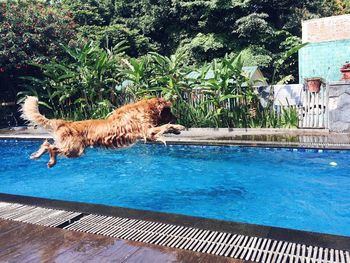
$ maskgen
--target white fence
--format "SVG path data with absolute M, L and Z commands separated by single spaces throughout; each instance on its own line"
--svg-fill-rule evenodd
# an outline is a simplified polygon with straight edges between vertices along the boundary
M 307 89 L 304 90 L 302 98 L 303 102 L 302 106 L 303 105 L 301 113 L 302 115 L 301 121 L 302 119 L 301 126 L 303 128 L 329 128 L 329 109 L 328 105 L 329 97 L 329 85 L 325 85 L 321 87 L 320 93 L 311 92 Z
M 299 119 L 299 128 L 320 128 L 329 129 L 329 110 L 328 106 L 329 90 L 329 85 L 322 85 L 320 90 L 318 93 L 314 92 L 310 92 L 304 85 L 300 84 L 294 85 L 278 85 L 274 86 L 274 106 L 277 112 L 280 112 L 282 107 L 290 107 L 298 109 Z

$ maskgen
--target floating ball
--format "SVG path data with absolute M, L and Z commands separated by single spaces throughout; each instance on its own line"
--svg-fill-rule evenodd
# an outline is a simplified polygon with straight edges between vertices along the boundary
M 329 165 L 333 166 L 337 166 L 337 163 L 335 162 L 330 162 Z

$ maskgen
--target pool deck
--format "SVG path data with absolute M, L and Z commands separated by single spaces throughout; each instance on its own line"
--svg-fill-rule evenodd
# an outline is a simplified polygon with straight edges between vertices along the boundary
M 175 262 L 192 263 L 198 262 L 237 263 L 241 263 L 245 261 L 194 252 L 130 241 L 123 240 L 105 236 L 79 232 L 56 228 L 52 228 L 36 225 L 0 219 L 0 262 L 61 262 L 65 263 L 72 262 L 121 262 L 125 263 L 146 262 Z

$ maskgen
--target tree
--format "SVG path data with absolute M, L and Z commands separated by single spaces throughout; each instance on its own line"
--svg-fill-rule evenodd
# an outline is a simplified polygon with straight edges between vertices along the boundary
M 7 1 L 0 4 L 0 88 L 1 100 L 9 100 L 13 101 L 17 93 L 20 89 L 21 81 L 18 76 L 30 74 L 41 74 L 35 68 L 31 67 L 31 63 L 45 63 L 55 58 L 61 59 L 65 52 L 61 49 L 60 44 L 70 44 L 75 41 L 76 29 L 76 25 L 70 12 L 60 8 L 47 5 L 41 1 L 31 0 L 26 1 Z
M 201 63 L 212 60 L 215 58 L 222 57 L 231 50 L 227 43 L 225 36 L 212 33 L 207 34 L 199 33 L 192 39 L 187 39 L 183 42 L 189 42 L 187 43 L 183 43 L 180 47 L 177 52 L 186 52 L 189 58 L 192 63 Z
M 79 28 L 79 36 L 87 41 L 93 41 L 101 47 L 105 48 L 109 48 L 114 46 L 120 42 L 124 40 L 128 48 L 125 52 L 132 57 L 136 57 L 144 55 L 151 51 L 156 50 L 156 45 L 152 44 L 150 38 L 146 37 L 137 29 L 130 29 L 123 25 L 117 24 L 106 26 L 83 26 Z
M 324 0 L 323 3 L 322 8 L 323 6 L 323 11 L 324 15 L 328 16 L 337 15 L 341 15 L 345 14 L 350 13 L 350 1 L 348 0 Z
M 89 25 L 104 26 L 109 25 L 114 14 L 114 0 L 73 0 L 75 1 L 69 0 L 63 0 L 62 2 L 63 6 L 71 11 L 76 22 L 80 25 Z
M 238 36 L 246 42 L 251 44 L 254 43 L 266 43 L 266 40 L 274 35 L 274 30 L 268 22 L 267 19 L 270 16 L 265 13 L 252 13 L 248 15 L 237 20 L 236 23 Z
M 31 62 L 41 63 L 60 56 L 63 52 L 58 43 L 68 44 L 73 39 L 76 33 L 76 25 L 73 20 L 70 12 L 46 5 L 38 1 L 31 0 L 29 1 L 9 1 L 1 4 L 0 19 L 1 26 L 0 27 L 0 66 L 2 70 L 7 69 L 19 69 L 26 66 Z

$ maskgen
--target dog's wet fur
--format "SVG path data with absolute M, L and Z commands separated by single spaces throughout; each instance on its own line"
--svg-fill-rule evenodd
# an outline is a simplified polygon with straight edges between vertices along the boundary
M 163 142 L 165 145 L 165 140 L 162 134 L 169 133 L 179 134 L 186 127 L 170 123 L 176 119 L 171 111 L 171 102 L 161 98 L 146 99 L 130 104 L 121 107 L 112 112 L 110 116 L 106 119 L 97 120 L 69 121 L 58 119 L 49 119 L 40 113 L 38 107 L 38 99 L 28 95 L 22 107 L 23 118 L 33 124 L 41 126 L 51 133 L 54 137 L 55 143 L 51 144 L 46 140 L 40 147 L 38 151 L 34 152 L 31 156 L 32 159 L 40 158 L 44 153 L 48 152 L 50 156 L 50 160 L 47 164 L 49 168 L 56 164 L 56 158 L 58 154 L 67 157 L 80 157 L 84 152 L 86 147 L 91 146 L 100 146 L 110 148 L 120 148 L 129 146 L 133 144 L 138 140 Z

